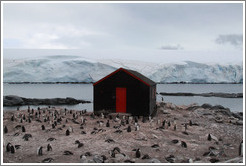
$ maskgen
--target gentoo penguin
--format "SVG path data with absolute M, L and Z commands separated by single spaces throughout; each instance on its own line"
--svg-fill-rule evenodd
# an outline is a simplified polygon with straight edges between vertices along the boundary
M 169 120 L 168 124 L 169 128 L 171 126 L 171 122 Z
M 14 115 L 11 116 L 11 121 L 14 121 Z
M 191 120 L 189 122 L 190 127 L 191 125 L 192 127 L 192 123 L 193 124 Z
M 110 127 L 109 119 L 108 121 L 107 119 L 106 127 Z
M 9 142 L 6 146 L 6 152 L 10 152 L 11 150 L 11 148 L 12 144 L 10 143 Z
M 140 149 L 137 149 L 136 152 L 136 158 L 140 158 L 141 156 L 141 154 Z
M 187 129 L 187 124 L 185 122 L 185 132 Z
M 104 115 L 105 114 L 101 113 L 101 118 L 104 119 Z
M 4 133 L 8 133 L 8 130 L 6 125 L 4 128 Z
M 52 124 L 52 128 L 54 129 L 55 128 L 55 124 Z
M 42 148 L 44 147 L 41 146 L 39 147 L 38 147 L 37 151 L 37 155 L 40 156 L 44 155 L 43 154 L 43 152 Z
M 15 151 L 16 151 L 14 146 L 12 144 L 10 147 L 10 151 L 11 153 L 15 153 Z
M 70 134 L 70 132 L 67 128 L 66 132 L 66 136 L 69 136 Z
M 129 124 L 129 120 L 127 118 L 126 120 L 126 124 Z
M 210 134 L 208 134 L 207 140 L 210 141 L 212 140 L 210 139 L 212 139 Z
M 137 126 L 136 124 L 135 131 L 139 131 L 140 128 L 138 124 Z
M 243 156 L 243 140 L 242 140 L 239 147 L 239 156 Z
M 187 148 L 187 146 L 186 142 L 182 141 L 181 142 L 181 146 L 185 148 Z
M 165 119 L 162 123 L 162 127 L 165 128 L 165 125 L 166 121 Z
M 131 132 L 131 126 L 128 126 L 127 131 L 127 132 Z
M 176 131 L 177 128 L 175 123 L 174 127 L 174 131 Z
M 44 125 L 41 126 L 43 131 L 44 129 L 45 131 L 45 126 Z
M 22 126 L 22 132 L 26 132 L 26 130 L 24 126 Z
M 50 144 L 48 144 L 47 147 L 47 151 L 52 151 L 52 148 Z

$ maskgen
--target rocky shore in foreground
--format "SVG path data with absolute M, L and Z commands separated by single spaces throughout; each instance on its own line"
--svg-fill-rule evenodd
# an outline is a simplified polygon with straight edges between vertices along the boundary
M 9 95 L 7 96 L 3 96 L 3 106 L 15 106 L 32 105 L 73 105 L 81 103 L 91 103 L 90 101 L 80 100 L 75 99 L 70 97 L 64 98 L 56 98 L 46 99 L 30 98 L 26 98 L 13 95 Z
M 204 104 L 200 106 L 196 104 L 185 106 L 178 106 L 171 103 L 158 102 L 157 105 L 157 111 L 155 117 L 133 117 L 127 114 L 118 114 L 100 115 L 95 115 L 91 112 L 72 110 L 60 107 L 46 107 L 35 110 L 30 107 L 30 110 L 10 111 L 4 111 L 3 122 L 4 129 L 3 140 L 3 163 L 38 163 L 42 162 L 63 163 L 134 163 L 211 163 L 243 162 L 240 145 L 243 138 L 243 112 L 233 113 L 228 109 L 221 106 L 212 106 L 208 104 Z M 5 151 L 9 142 L 14 148 L 14 153 Z M 37 149 L 42 146 L 42 155 L 37 155 Z M 48 143 L 53 149 L 47 149 Z

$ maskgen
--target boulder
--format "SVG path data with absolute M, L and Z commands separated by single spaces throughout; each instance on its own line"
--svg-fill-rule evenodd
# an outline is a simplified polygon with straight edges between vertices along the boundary
M 153 158 L 149 160 L 148 163 L 161 163 L 158 159 L 154 158 Z
M 24 102 L 22 98 L 18 96 L 10 95 L 8 96 L 4 96 L 3 99 L 3 106 L 12 106 L 23 105 Z

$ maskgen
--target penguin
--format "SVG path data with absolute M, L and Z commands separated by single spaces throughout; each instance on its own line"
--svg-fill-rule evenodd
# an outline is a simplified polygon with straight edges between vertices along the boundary
M 40 156 L 44 155 L 43 154 L 43 149 L 42 151 L 43 147 L 41 146 L 39 147 L 38 147 L 37 151 L 37 155 Z
M 176 131 L 177 127 L 175 123 L 174 127 L 174 131 Z
M 24 126 L 22 126 L 22 132 L 26 132 L 26 130 Z
M 187 148 L 187 146 L 186 142 L 182 141 L 181 142 L 181 146 L 185 148 Z
M 190 127 L 191 126 L 193 125 L 193 124 L 191 120 L 189 122 Z
M 11 116 L 11 121 L 14 121 L 14 115 Z
M 20 123 L 23 123 L 22 117 L 20 120 Z
M 101 113 L 101 118 L 104 119 L 104 115 L 105 114 Z
M 67 128 L 66 132 L 66 136 L 69 136 L 70 134 L 70 132 Z
M 11 148 L 12 144 L 10 143 L 8 143 L 6 147 L 6 152 L 10 152 L 11 150 Z
M 212 138 L 210 134 L 208 134 L 207 140 L 210 141 L 212 140 Z
M 169 120 L 168 124 L 169 128 L 171 126 L 171 122 Z
M 164 98 L 162 97 L 161 99 L 163 103 L 164 99 Z
M 110 127 L 109 119 L 108 121 L 107 119 L 106 127 Z
M 11 153 L 15 153 L 15 151 L 16 151 L 14 146 L 12 144 L 10 147 L 10 151 Z
M 22 118 L 24 120 L 26 120 L 25 113 Z
M 187 129 L 187 124 L 185 124 L 185 132 Z
M 29 117 L 28 122 L 31 123 L 31 119 Z
M 9 132 L 8 131 L 7 126 L 4 127 L 4 132 L 5 134 Z
M 239 146 L 239 156 L 243 156 L 243 140 L 242 140 Z
M 50 144 L 48 144 L 47 147 L 47 151 L 52 151 L 52 148 Z
M 165 126 L 166 120 L 164 120 L 162 124 L 162 127 L 165 128 Z
M 54 129 L 55 128 L 55 124 L 52 124 L 52 128 Z
M 43 125 L 41 126 L 42 130 L 45 130 L 45 126 Z
M 129 120 L 127 118 L 126 120 L 126 124 L 129 124 Z
M 141 156 L 141 154 L 140 149 L 137 149 L 136 152 L 136 158 L 140 158 Z
M 136 124 L 135 131 L 139 131 L 139 127 L 140 129 L 139 125 L 137 125 Z
M 131 126 L 128 126 L 127 131 L 127 132 L 131 132 Z
M 78 144 L 78 148 L 85 146 L 84 145 L 84 144 L 79 142 Z
M 136 116 L 134 119 L 135 123 L 138 123 L 138 118 Z

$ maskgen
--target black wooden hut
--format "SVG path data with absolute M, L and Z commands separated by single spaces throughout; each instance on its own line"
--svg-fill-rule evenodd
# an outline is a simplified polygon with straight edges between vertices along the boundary
M 94 112 L 96 113 L 105 110 L 109 112 L 120 113 L 129 113 L 133 115 L 148 116 L 153 114 L 156 108 L 156 83 L 139 73 L 135 71 L 122 68 L 120 68 L 103 78 L 93 84 L 94 90 Z

